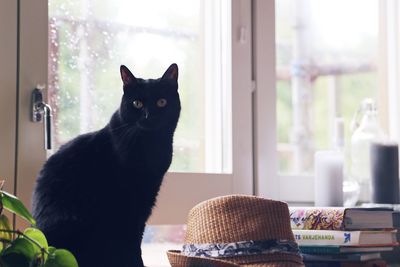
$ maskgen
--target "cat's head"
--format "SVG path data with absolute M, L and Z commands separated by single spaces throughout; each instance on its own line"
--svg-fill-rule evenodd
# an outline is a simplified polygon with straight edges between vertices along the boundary
M 120 108 L 120 114 L 125 123 L 131 124 L 144 131 L 153 131 L 162 129 L 175 130 L 181 109 L 178 91 L 178 65 L 172 64 L 166 71 L 160 79 L 146 79 L 136 78 L 126 66 L 122 65 L 120 68 L 121 77 L 123 84 L 123 90 L 124 92 Z

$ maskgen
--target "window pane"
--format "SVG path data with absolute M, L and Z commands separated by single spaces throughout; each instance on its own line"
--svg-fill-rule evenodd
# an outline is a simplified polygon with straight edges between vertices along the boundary
M 147 225 L 143 236 L 142 247 L 141 245 L 144 264 L 146 266 L 153 266 L 164 267 L 170 266 L 167 256 L 166 252 L 169 250 L 181 250 L 184 242 L 184 238 L 186 230 L 186 225 Z
M 377 69 L 378 37 L 378 0 L 331 0 L 327 1 L 309 0 L 278 0 L 276 4 L 277 104 L 277 125 L 279 165 L 279 172 L 289 174 L 304 174 L 311 173 L 313 169 L 313 157 L 316 150 L 327 149 L 332 147 L 335 117 L 343 117 L 345 124 L 345 139 L 349 141 L 351 120 L 361 101 L 367 97 L 378 100 L 378 73 Z
M 128 66 L 138 78 L 159 78 L 171 63 L 176 62 L 180 67 L 179 88 L 182 104 L 181 118 L 175 135 L 174 146 L 174 156 L 170 171 L 222 173 L 231 173 L 231 128 L 222 127 L 230 124 L 231 116 L 229 56 L 230 38 L 228 30 L 230 9 L 229 1 L 196 0 L 192 1 L 176 0 L 171 1 L 153 0 L 149 1 L 131 0 L 51 0 L 49 6 L 49 98 L 54 111 L 54 141 L 56 149 L 62 144 L 79 134 L 99 129 L 107 123 L 119 104 L 122 93 L 122 85 L 119 75 L 119 66 L 123 64 Z

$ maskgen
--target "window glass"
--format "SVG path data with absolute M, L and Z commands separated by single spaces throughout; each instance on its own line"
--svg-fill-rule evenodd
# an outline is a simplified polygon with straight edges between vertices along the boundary
M 340 117 L 344 118 L 345 134 L 345 140 L 349 140 L 351 133 L 350 125 L 353 116 L 362 100 L 367 97 L 378 100 L 378 71 L 377 67 L 378 41 L 378 0 L 337 0 L 333 1 L 305 0 L 278 0 L 276 4 L 276 61 L 277 75 L 277 124 L 279 172 L 285 174 L 310 174 L 313 169 L 313 158 L 316 150 L 332 148 L 335 118 Z
M 171 63 L 176 62 L 179 67 L 179 89 L 182 105 L 182 110 L 174 141 L 174 156 L 170 171 L 218 173 L 231 173 L 231 128 L 226 127 L 231 119 L 229 56 L 229 18 L 230 10 L 229 1 L 174 0 L 170 1 L 152 0 L 147 1 L 135 0 L 51 0 L 49 4 L 49 99 L 54 111 L 54 139 L 55 149 L 78 134 L 100 129 L 108 122 L 112 114 L 118 107 L 122 93 L 122 86 L 118 69 L 121 64 L 127 65 L 136 77 L 145 78 L 159 78 Z
M 169 250 L 182 250 L 182 246 L 184 242 L 184 237 L 186 230 L 186 225 L 150 225 L 152 226 L 147 226 L 143 236 L 142 249 L 143 259 L 145 266 L 170 266 L 167 256 L 166 252 Z

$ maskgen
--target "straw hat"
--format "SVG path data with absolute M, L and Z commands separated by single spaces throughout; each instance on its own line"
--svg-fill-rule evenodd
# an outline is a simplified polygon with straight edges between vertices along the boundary
M 188 213 L 187 230 L 182 251 L 169 250 L 167 254 L 172 267 L 199 266 L 210 266 L 223 267 L 238 266 L 261 267 L 299 267 L 304 265 L 301 257 L 290 226 L 290 220 L 288 207 L 286 203 L 253 196 L 237 195 L 230 195 L 207 200 L 197 205 Z

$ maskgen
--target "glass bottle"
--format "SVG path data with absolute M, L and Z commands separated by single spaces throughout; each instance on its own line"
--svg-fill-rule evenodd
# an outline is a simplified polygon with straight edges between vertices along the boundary
M 363 100 L 360 107 L 353 120 L 353 133 L 351 137 L 351 157 L 350 180 L 358 184 L 360 188 L 359 202 L 370 202 L 370 183 L 371 179 L 370 156 L 370 147 L 372 142 L 382 140 L 384 137 L 384 133 L 379 124 L 378 112 L 376 102 L 373 100 L 368 98 Z M 358 125 L 357 117 L 361 117 L 361 121 Z

